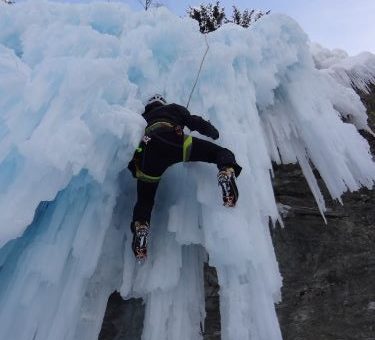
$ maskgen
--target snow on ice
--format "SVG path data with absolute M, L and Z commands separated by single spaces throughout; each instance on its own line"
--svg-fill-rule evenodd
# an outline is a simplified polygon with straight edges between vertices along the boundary
M 330 50 L 321 46 L 315 43 L 311 45 L 311 50 L 317 68 L 324 70 L 330 74 L 334 79 L 347 87 L 354 87 L 366 93 L 369 93 L 369 85 L 374 84 L 375 82 L 375 55 L 369 52 L 363 52 L 355 56 L 349 56 L 345 51 L 338 49 Z
M 153 216 L 149 259 L 142 267 L 135 264 L 130 247 L 130 219 L 135 197 L 135 182 L 126 168 L 146 124 L 140 115 L 146 98 L 156 92 L 163 93 L 170 102 L 186 104 L 206 45 L 195 21 L 177 17 L 164 8 L 135 13 L 120 3 L 66 4 L 32 1 L 10 6 L 0 3 L 0 306 L 0 338 L 23 340 L 95 339 L 98 335 L 109 294 L 117 288 L 125 298 L 142 297 L 146 304 L 143 340 L 201 339 L 200 326 L 204 319 L 203 263 L 207 261 L 217 268 L 220 287 L 222 339 L 276 340 L 282 338 L 273 304 L 280 299 L 281 280 L 268 228 L 270 217 L 273 222 L 280 218 L 271 183 L 272 163 L 299 163 L 323 214 L 325 209 L 324 202 L 312 170 L 312 164 L 319 171 L 333 198 L 339 200 L 344 191 L 374 186 L 375 168 L 367 144 L 355 127 L 367 129 L 365 109 L 354 91 L 325 72 L 316 70 L 306 35 L 291 18 L 279 14 L 265 17 L 248 30 L 230 24 L 207 36 L 210 48 L 189 109 L 211 120 L 221 132 L 219 143 L 232 149 L 244 169 L 238 180 L 240 199 L 235 209 L 223 209 L 214 166 L 205 164 L 188 164 L 171 167 L 162 179 Z M 352 115 L 355 125 L 342 122 L 342 116 Z

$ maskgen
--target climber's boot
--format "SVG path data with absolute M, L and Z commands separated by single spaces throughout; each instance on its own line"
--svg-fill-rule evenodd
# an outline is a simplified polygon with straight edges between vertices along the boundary
M 148 222 L 146 221 L 134 221 L 136 222 L 132 222 L 131 227 L 133 234 L 132 249 L 136 258 L 139 262 L 143 262 L 147 257 L 147 244 L 149 232 L 150 227 Z
M 218 176 L 217 174 L 218 183 L 222 190 L 223 205 L 227 207 L 233 207 L 235 206 L 238 199 L 238 191 L 235 180 L 235 173 L 233 168 L 229 167 L 225 167 L 219 171 Z

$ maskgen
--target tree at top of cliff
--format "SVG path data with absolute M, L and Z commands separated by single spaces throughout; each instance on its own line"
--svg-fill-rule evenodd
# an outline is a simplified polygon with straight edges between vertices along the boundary
M 233 6 L 233 10 L 231 20 L 228 20 L 228 22 L 231 22 L 239 25 L 246 28 L 250 26 L 250 25 L 258 20 L 265 15 L 269 14 L 270 12 L 271 11 L 263 12 L 254 10 L 254 9 L 250 10 L 246 9 L 242 12 L 235 6 Z
M 233 11 L 231 17 L 228 19 L 225 12 L 225 8 L 221 6 L 219 0 L 214 4 L 211 3 L 207 4 L 202 4 L 198 7 L 190 7 L 187 11 L 188 15 L 192 18 L 198 21 L 200 28 L 201 33 L 208 33 L 214 31 L 226 23 L 233 23 L 241 26 L 246 28 L 258 20 L 265 15 L 269 14 L 270 11 L 265 12 L 245 9 L 242 13 L 236 6 L 233 6 Z
M 199 22 L 200 30 L 202 33 L 206 33 L 214 31 L 222 25 L 225 18 L 226 18 L 224 8 L 220 6 L 219 0 L 215 5 L 211 4 L 205 5 L 202 4 L 198 7 L 189 7 L 188 12 L 189 16 Z

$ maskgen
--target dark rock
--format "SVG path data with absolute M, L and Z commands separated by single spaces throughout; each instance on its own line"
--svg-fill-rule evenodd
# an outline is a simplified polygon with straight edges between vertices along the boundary
M 319 339 L 368 339 L 375 338 L 374 320 L 375 316 L 374 310 L 369 309 L 369 304 L 375 300 L 375 208 L 375 191 L 361 190 L 360 192 L 344 195 L 344 208 L 333 202 L 329 202 L 331 213 L 327 215 L 327 226 L 318 214 L 311 214 L 310 210 L 300 209 L 298 203 L 291 209 L 298 212 L 287 216 L 284 220 L 285 228 L 277 227 L 272 233 L 276 253 L 283 278 L 282 301 L 277 307 L 278 314 L 284 340 L 302 339 L 306 340 Z M 305 205 L 307 200 L 301 199 L 300 205 Z M 306 186 L 306 197 L 309 190 Z
M 217 276 L 216 269 L 205 264 L 204 270 L 205 288 L 205 299 L 206 315 L 204 328 L 203 339 L 206 340 L 221 340 L 220 333 L 221 328 L 220 317 L 220 312 L 219 289 L 218 280 Z
M 284 220 L 285 229 L 278 227 L 271 232 L 283 280 L 282 301 L 277 307 L 278 314 L 284 340 L 355 340 L 366 340 L 375 339 L 375 226 L 375 191 L 363 189 L 356 193 L 346 193 L 343 198 L 344 205 L 328 200 L 327 226 L 324 224 L 304 178 L 296 167 L 281 166 L 276 169 L 275 191 L 278 201 L 291 207 L 290 212 Z M 369 124 L 373 129 L 375 125 L 375 95 L 362 94 L 364 102 L 369 106 Z M 375 139 L 369 134 L 364 133 L 374 153 L 375 147 Z M 321 180 L 320 185 L 326 198 L 329 196 Z
M 108 301 L 107 308 L 104 318 L 101 331 L 99 336 L 99 340 L 141 340 L 144 316 L 144 305 L 142 299 L 132 299 L 124 301 L 121 297 L 119 293 L 115 292 L 110 297 Z
M 118 292 L 114 292 L 109 298 L 106 311 L 103 322 L 101 331 L 99 336 L 99 340 L 141 340 L 144 316 L 145 311 L 142 299 L 137 299 L 123 300 Z M 206 263 L 204 267 L 205 289 L 205 295 L 206 315 L 205 324 L 202 328 L 202 332 L 204 340 L 220 340 L 220 321 L 219 288 L 217 276 L 215 268 L 208 266 Z

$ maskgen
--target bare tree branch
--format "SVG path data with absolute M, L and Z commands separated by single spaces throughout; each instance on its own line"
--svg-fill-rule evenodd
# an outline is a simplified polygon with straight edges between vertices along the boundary
M 137 0 L 142 6 L 146 11 L 151 7 L 153 0 L 144 0 L 146 1 L 141 0 Z
M 146 10 L 151 6 L 152 2 L 152 0 L 146 0 L 145 3 L 145 8 Z

